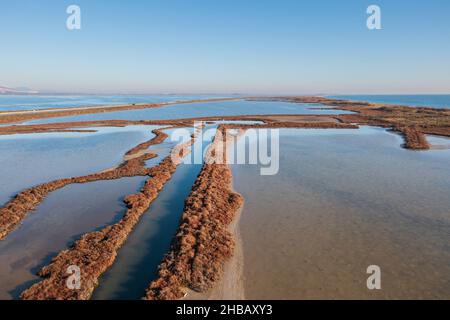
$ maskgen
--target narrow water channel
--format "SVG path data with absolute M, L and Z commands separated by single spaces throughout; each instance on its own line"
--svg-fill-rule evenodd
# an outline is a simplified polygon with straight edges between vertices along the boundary
M 158 265 L 169 250 L 171 242 L 178 228 L 184 205 L 184 201 L 189 194 L 196 179 L 201 170 L 202 164 L 181 164 L 170 180 L 138 224 L 121 249 L 114 264 L 100 279 L 99 285 L 94 292 L 93 299 L 98 300 L 130 300 L 141 299 L 144 295 L 146 289 L 157 274 Z M 214 134 L 205 134 L 203 144 L 198 138 L 194 146 L 194 153 L 205 150 Z M 209 129 L 215 131 L 216 125 L 206 126 L 205 131 Z M 193 157 L 192 153 L 187 157 Z

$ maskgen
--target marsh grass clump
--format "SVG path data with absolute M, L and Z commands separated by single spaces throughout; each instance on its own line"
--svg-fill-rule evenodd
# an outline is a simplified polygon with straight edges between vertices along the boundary
M 228 227 L 235 217 L 243 202 L 243 197 L 232 191 L 232 174 L 228 165 L 216 163 L 205 163 L 186 201 L 179 228 L 170 249 L 159 266 L 157 278 L 151 283 L 145 295 L 145 299 L 152 300 L 173 300 L 183 298 L 189 289 L 199 292 L 204 292 L 212 287 L 214 283 L 218 281 L 222 275 L 225 262 L 232 257 L 235 245 L 233 235 L 229 232 Z M 217 132 L 224 130 L 226 126 L 220 126 Z M 213 146 L 217 141 L 218 134 L 210 149 L 214 150 Z

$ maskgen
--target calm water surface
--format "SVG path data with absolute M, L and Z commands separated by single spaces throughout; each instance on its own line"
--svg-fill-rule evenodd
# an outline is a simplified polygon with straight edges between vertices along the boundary
M 281 130 L 281 157 L 279 174 L 274 176 L 260 176 L 257 166 L 233 166 L 235 189 L 246 198 L 240 225 L 244 254 L 245 293 L 247 299 L 390 298 L 429 298 L 450 299 L 450 149 L 421 152 L 409 151 L 399 147 L 403 142 L 399 136 L 377 128 L 364 127 L 360 130 Z M 382 291 L 368 291 L 366 285 L 368 265 L 379 265 L 382 271 Z M 446 141 L 439 139 L 433 141 L 441 143 Z

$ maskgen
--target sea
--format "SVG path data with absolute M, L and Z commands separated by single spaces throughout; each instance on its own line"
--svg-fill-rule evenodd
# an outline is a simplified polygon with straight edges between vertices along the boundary
M 224 96 L 206 95 L 0 95 L 0 111 L 23 110 L 33 110 L 53 108 L 63 108 L 93 106 L 106 105 L 115 105 L 137 103 L 156 103 L 198 99 L 215 98 L 225 97 Z M 450 94 L 446 95 L 348 95 L 326 96 L 332 98 L 345 99 L 357 101 L 364 101 L 376 103 L 380 103 L 400 105 L 421 106 L 450 109 Z
M 450 109 L 450 94 L 443 95 L 434 95 L 346 95 L 329 96 L 327 97 L 332 98 L 349 100 L 358 101 L 362 101 L 374 103 L 390 104 L 399 105 L 420 106 L 437 108 L 441 108 Z

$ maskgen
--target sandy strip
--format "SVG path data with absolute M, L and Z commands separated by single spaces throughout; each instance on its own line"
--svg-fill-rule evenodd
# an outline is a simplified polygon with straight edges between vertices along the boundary
M 213 288 L 203 293 L 196 292 L 192 290 L 187 290 L 187 296 L 182 300 L 245 300 L 245 288 L 244 265 L 244 252 L 242 240 L 240 233 L 240 226 L 239 228 L 240 217 L 242 213 L 242 208 L 241 208 L 232 224 L 228 228 L 229 232 L 233 235 L 235 242 L 235 246 L 233 256 L 225 263 L 222 278 L 215 284 Z

